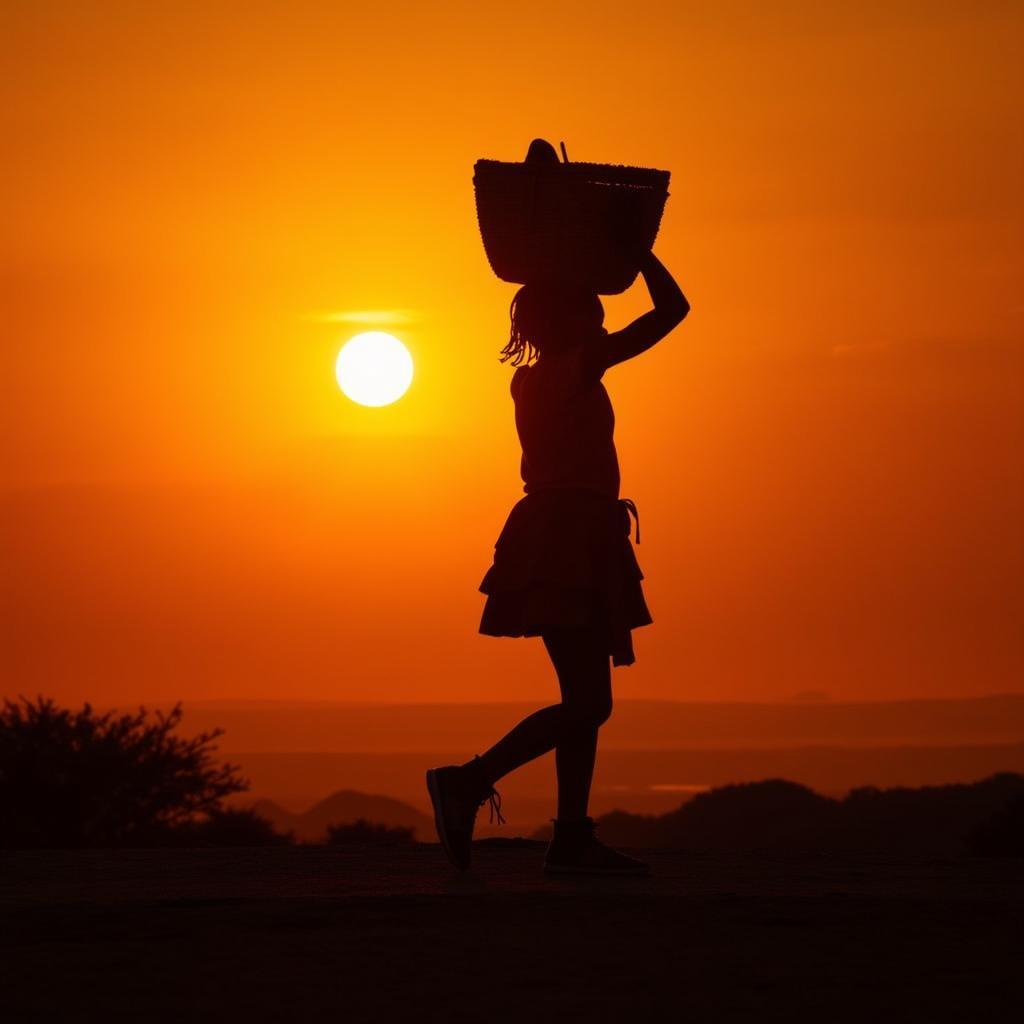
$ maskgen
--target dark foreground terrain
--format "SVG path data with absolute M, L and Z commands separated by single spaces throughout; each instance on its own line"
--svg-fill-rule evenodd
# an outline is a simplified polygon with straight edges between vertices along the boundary
M 235 850 L 60 851 L 0 854 L 0 973 L 4 1020 L 94 1020 L 581 1021 L 1006 1021 L 1019 1019 L 1024 993 L 1024 861 L 853 859 L 657 852 L 648 855 L 656 873 L 650 880 L 550 880 L 539 873 L 543 845 L 479 845 L 474 874 L 457 879 L 433 844 L 392 849 L 311 847 Z

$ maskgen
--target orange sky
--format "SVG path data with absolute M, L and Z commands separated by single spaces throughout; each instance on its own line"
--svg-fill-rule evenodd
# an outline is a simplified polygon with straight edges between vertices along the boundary
M 521 494 L 507 367 L 498 363 L 513 288 L 490 275 L 477 232 L 471 182 L 475 158 L 520 159 L 533 136 L 566 141 L 570 158 L 645 164 L 674 173 L 657 251 L 692 300 L 692 317 L 654 351 L 609 372 L 625 494 L 641 508 L 640 558 L 655 625 L 636 632 L 637 664 L 614 673 L 618 696 L 779 700 L 812 688 L 845 699 L 1021 690 L 1024 556 L 1024 274 L 1024 130 L 1020 116 L 1024 12 L 1017 3 L 578 3 L 470 4 L 39 3 L 3 9 L 3 218 L 0 226 L 3 320 L 3 690 L 100 702 L 238 696 L 405 700 L 546 698 L 555 691 L 540 643 L 477 636 L 482 597 L 475 591 L 508 508 Z M 340 395 L 332 373 L 337 347 L 362 325 L 336 316 L 381 311 L 417 360 L 414 387 L 395 407 L 362 409 Z M 646 307 L 641 285 L 604 303 L 612 330 Z

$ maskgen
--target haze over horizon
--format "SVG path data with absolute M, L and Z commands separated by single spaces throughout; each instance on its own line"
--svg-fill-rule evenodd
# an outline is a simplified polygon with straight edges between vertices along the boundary
M 1012 3 L 755 4 L 519 4 L 514 18 L 460 3 L 360 8 L 303 0 L 288 7 L 183 3 L 164 8 L 113 2 L 88 11 L 66 0 L 6 7 L 2 39 L 5 214 L 0 230 L 0 298 L 6 321 L 0 477 L 3 691 L 115 704 L 221 697 L 414 701 L 551 700 L 558 691 L 540 642 L 479 637 L 480 581 L 507 510 L 522 493 L 503 346 L 513 288 L 492 278 L 472 206 L 472 166 L 477 157 L 519 160 L 534 136 L 565 141 L 570 159 L 644 164 L 673 171 L 657 252 L 693 302 L 692 316 L 652 352 L 608 372 L 625 495 L 637 500 L 643 526 L 638 555 L 655 624 L 635 632 L 638 663 L 613 674 L 618 698 L 782 702 L 803 691 L 826 691 L 835 702 L 1019 692 L 1024 674 L 1024 191 L 1022 7 Z M 363 409 L 340 394 L 332 371 L 338 348 L 370 318 L 406 342 L 417 367 L 411 391 L 393 407 Z M 611 330 L 647 307 L 642 284 L 604 301 Z

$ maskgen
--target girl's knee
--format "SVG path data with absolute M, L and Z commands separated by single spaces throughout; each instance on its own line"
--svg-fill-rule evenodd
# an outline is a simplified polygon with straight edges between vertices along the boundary
M 563 702 L 563 708 L 569 721 L 573 726 L 585 728 L 598 728 L 606 722 L 611 717 L 613 706 L 610 696 Z
M 599 727 L 607 722 L 612 715 L 613 707 L 610 697 L 607 701 L 599 702 L 594 709 L 594 722 L 595 726 Z

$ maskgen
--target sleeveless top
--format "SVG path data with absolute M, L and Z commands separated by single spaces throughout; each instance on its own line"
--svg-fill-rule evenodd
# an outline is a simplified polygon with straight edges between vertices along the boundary
M 515 422 L 522 449 L 521 474 L 527 495 L 539 490 L 563 487 L 582 487 L 618 499 L 620 474 L 613 436 L 615 420 L 612 405 L 601 379 L 605 367 L 603 337 L 569 351 L 542 357 L 534 364 L 518 367 L 513 375 L 510 387 L 515 406 Z

